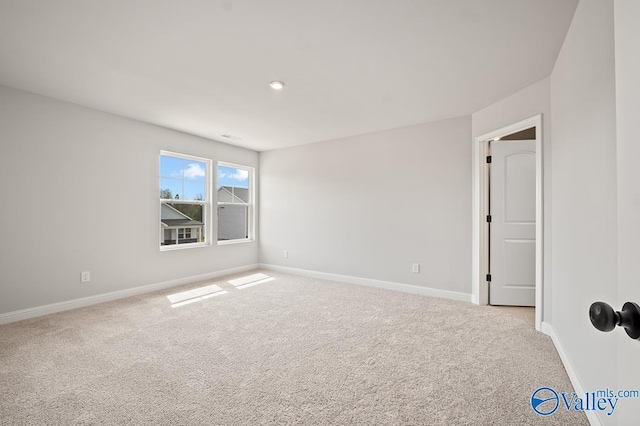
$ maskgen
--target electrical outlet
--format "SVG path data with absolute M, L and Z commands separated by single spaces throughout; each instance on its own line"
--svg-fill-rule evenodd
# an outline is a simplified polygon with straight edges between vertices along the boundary
M 284 258 L 288 258 L 288 250 L 284 250 Z
M 89 282 L 90 280 L 90 271 L 84 271 L 82 272 L 81 273 L 81 282 L 84 283 Z
M 418 274 L 416 273 L 420 273 L 420 264 L 416 263 L 412 264 L 412 272 Z

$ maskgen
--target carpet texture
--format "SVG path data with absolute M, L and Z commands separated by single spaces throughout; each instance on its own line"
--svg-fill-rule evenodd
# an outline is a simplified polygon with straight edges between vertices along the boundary
M 534 424 L 587 425 L 586 417 L 581 412 L 569 412 L 562 407 L 546 418 L 533 413 L 529 402 L 534 389 L 544 386 L 571 393 L 572 386 L 550 339 L 525 322 L 503 312 L 466 303 L 288 275 L 269 271 L 256 271 L 0 326 L 0 425 L 69 425 L 86 424 L 127 425 L 521 425 Z M 214 284 L 222 290 L 219 295 L 172 307 L 168 295 Z M 226 281 L 259 272 L 274 279 L 240 289 Z

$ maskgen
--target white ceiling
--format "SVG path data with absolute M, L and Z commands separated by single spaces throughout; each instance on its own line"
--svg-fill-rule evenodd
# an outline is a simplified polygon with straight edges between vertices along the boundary
M 0 0 L 0 84 L 6 85 L 204 137 L 262 151 L 470 114 L 549 75 L 579 0 L 183 0 Z M 267 86 L 274 79 L 284 80 L 286 87 L 279 93 Z M 238 136 L 242 140 L 227 140 L 222 134 Z

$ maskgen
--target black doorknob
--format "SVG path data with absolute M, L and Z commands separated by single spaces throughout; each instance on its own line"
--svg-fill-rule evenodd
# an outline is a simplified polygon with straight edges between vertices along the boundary
M 596 302 L 591 305 L 589 312 L 590 320 L 594 327 L 601 331 L 606 332 L 612 331 L 618 325 L 619 319 L 618 315 L 610 305 L 604 302 Z
M 623 327 L 628 335 L 633 339 L 640 339 L 640 308 L 636 303 L 630 302 L 625 303 L 621 311 L 616 312 L 611 306 L 604 302 L 596 302 L 591 305 L 589 312 L 590 321 L 598 330 L 606 332 L 611 331 L 617 326 Z

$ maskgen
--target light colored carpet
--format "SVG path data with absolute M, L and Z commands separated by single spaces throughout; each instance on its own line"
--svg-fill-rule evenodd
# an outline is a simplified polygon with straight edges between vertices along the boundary
M 588 424 L 584 414 L 561 409 L 545 419 L 534 413 L 529 405 L 532 392 L 542 385 L 569 392 L 573 389 L 550 339 L 510 314 L 465 303 L 299 277 L 267 271 L 259 271 L 275 279 L 240 289 L 226 281 L 244 274 L 0 326 L 0 424 L 5 425 L 139 424 L 158 425 L 261 425 L 265 424 L 344 425 L 463 425 Z M 213 283 L 228 293 L 172 308 L 167 296 Z

